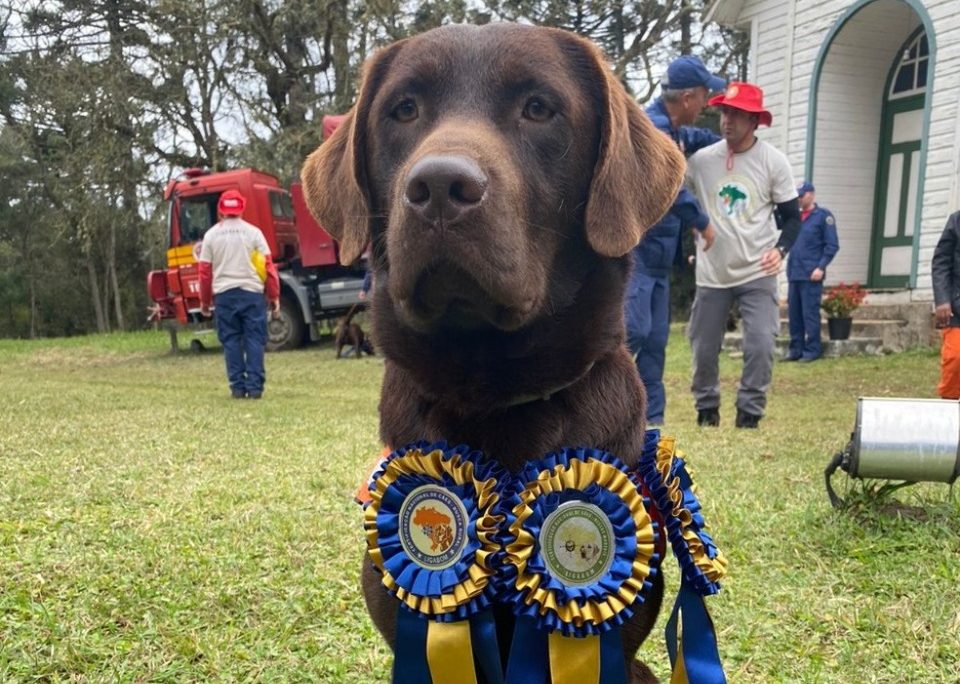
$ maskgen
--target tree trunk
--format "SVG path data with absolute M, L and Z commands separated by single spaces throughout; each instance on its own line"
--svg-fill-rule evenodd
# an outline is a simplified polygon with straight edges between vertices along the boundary
M 121 331 L 125 331 L 125 325 L 122 304 L 122 298 L 117 275 L 116 252 L 116 229 L 114 223 L 111 221 L 110 230 L 109 251 L 107 255 L 107 270 L 113 295 L 117 329 Z
M 93 305 L 98 332 L 103 333 L 108 331 L 108 327 L 103 305 L 101 301 L 99 282 L 92 256 L 92 250 L 87 249 L 85 252 L 85 261 L 88 273 L 90 285 L 90 292 Z

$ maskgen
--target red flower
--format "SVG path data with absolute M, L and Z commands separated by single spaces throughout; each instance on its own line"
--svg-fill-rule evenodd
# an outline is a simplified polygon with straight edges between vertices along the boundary
M 847 284 L 841 282 L 836 286 L 829 288 L 823 298 L 821 307 L 829 318 L 846 318 L 862 304 L 867 295 L 867 291 L 862 288 L 858 282 Z

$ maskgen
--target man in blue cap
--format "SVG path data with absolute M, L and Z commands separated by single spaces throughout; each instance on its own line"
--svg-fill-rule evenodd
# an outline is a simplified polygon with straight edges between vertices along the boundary
M 714 240 L 714 231 L 708 216 L 701 208 L 693 194 L 683 187 L 671 209 L 662 220 L 648 231 L 634 251 L 634 266 L 625 301 L 625 314 L 628 344 L 647 392 L 647 424 L 655 426 L 664 424 L 665 392 L 663 381 L 665 354 L 669 334 L 670 312 L 669 281 L 671 269 L 679 257 L 681 229 L 692 224 L 704 241 L 704 249 L 708 249 Z M 709 94 L 723 89 L 726 84 L 724 80 L 711 74 L 697 57 L 684 55 L 671 62 L 661 83 L 662 94 L 645 110 L 653 124 L 676 142 L 680 150 L 687 156 L 719 140 L 719 136 L 711 130 L 691 126 L 706 106 Z
M 826 268 L 839 249 L 835 218 L 829 210 L 816 204 L 814 184 L 805 182 L 797 188 L 801 213 L 802 227 L 789 254 L 787 266 L 790 345 L 786 361 L 808 362 L 817 360 L 822 355 L 821 334 L 821 304 Z

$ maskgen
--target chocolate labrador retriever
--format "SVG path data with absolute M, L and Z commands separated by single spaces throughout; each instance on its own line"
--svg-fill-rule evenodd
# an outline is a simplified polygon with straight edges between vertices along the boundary
M 588 445 L 611 452 L 631 466 L 641 453 L 645 426 L 645 395 L 624 340 L 622 301 L 633 247 L 670 206 L 682 181 L 684 160 L 673 143 L 653 127 L 608 68 L 602 54 L 590 43 L 566 31 L 509 24 L 445 26 L 387 46 L 368 60 L 358 101 L 336 133 L 306 160 L 302 175 L 311 212 L 340 241 L 342 262 L 353 262 L 372 240 L 376 276 L 371 308 L 379 348 L 386 359 L 380 407 L 382 443 L 399 447 L 421 439 L 469 444 L 516 472 L 524 462 L 564 446 Z M 658 572 L 650 595 L 622 634 L 634 681 L 658 681 L 634 655 L 656 620 L 664 588 Z M 370 561 L 364 561 L 363 586 L 370 615 L 389 643 L 394 644 L 397 601 L 384 591 Z M 511 630 L 510 617 L 497 613 L 498 629 Z

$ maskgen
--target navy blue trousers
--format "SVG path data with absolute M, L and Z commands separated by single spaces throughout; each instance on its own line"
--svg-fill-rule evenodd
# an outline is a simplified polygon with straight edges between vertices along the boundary
M 821 332 L 821 313 L 820 308 L 823 289 L 823 283 L 810 281 L 790 281 L 788 289 L 788 305 L 790 338 L 789 357 L 795 359 L 803 358 L 812 359 L 818 358 L 822 355 Z
M 664 381 L 665 354 L 669 336 L 670 312 L 669 276 L 654 276 L 635 270 L 631 275 L 625 302 L 625 317 L 628 348 L 634 356 L 636 365 L 647 394 L 647 422 L 651 425 L 663 425 L 666 404 Z
M 227 375 L 231 391 L 235 393 L 262 393 L 265 382 L 264 357 L 267 335 L 266 301 L 263 294 L 234 288 L 214 296 L 216 326 L 218 338 L 224 349 Z

